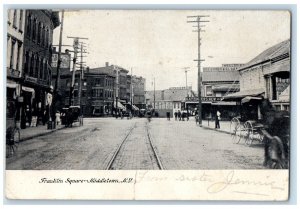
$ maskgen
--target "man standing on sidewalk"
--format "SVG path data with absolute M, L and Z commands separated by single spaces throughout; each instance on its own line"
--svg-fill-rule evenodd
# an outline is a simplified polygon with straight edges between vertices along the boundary
M 219 122 L 221 118 L 221 114 L 218 109 L 216 113 L 215 125 L 215 129 L 220 129 L 220 123 Z

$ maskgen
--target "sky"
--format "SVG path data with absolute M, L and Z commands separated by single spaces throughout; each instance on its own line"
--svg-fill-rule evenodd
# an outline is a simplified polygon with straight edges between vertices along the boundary
M 290 14 L 286 11 L 262 11 L 206 10 L 91 10 L 69 10 L 65 12 L 63 32 L 63 45 L 72 45 L 73 41 L 66 36 L 75 36 L 89 38 L 83 41 L 87 43 L 87 56 L 84 60 L 90 68 L 101 67 L 105 66 L 105 62 L 120 66 L 130 71 L 135 75 L 146 78 L 146 90 L 153 90 L 153 78 L 155 77 L 155 89 L 166 89 L 170 87 L 179 87 L 186 86 L 184 68 L 188 68 L 187 79 L 188 85 L 197 90 L 197 62 L 193 61 L 197 58 L 198 51 L 197 38 L 197 32 L 192 31 L 196 29 L 193 23 L 187 23 L 187 16 L 200 15 L 210 15 L 204 20 L 209 20 L 201 34 L 201 51 L 202 67 L 217 67 L 223 64 L 240 63 L 247 63 L 264 50 L 280 42 L 290 38 Z M 60 27 L 54 29 L 53 44 L 57 45 L 59 41 L 59 33 Z

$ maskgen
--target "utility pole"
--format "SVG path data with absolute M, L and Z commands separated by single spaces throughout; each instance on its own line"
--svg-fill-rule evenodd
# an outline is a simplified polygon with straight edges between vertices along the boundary
M 190 70 L 186 70 L 190 68 L 189 67 L 185 67 L 182 69 L 184 69 L 186 80 L 186 85 L 187 97 L 185 98 L 187 98 L 185 103 L 185 107 L 187 111 L 187 114 L 189 114 L 188 111 L 187 101 L 188 97 L 188 92 L 187 79 L 187 72 Z
M 132 110 L 131 111 L 133 110 L 133 89 L 132 76 L 132 67 L 131 69 L 131 84 L 130 93 L 131 107 Z
M 201 53 L 200 55 L 201 47 L 201 32 L 206 32 L 200 28 L 205 26 L 206 25 L 201 25 L 201 23 L 206 23 L 210 21 L 206 20 L 201 20 L 201 18 L 206 18 L 210 16 L 206 15 L 198 15 L 196 16 L 187 16 L 187 18 L 194 18 L 194 20 L 188 20 L 187 23 L 197 23 L 197 25 L 192 27 L 197 27 L 197 30 L 193 31 L 198 33 L 198 59 L 193 61 L 197 61 L 198 65 L 198 101 L 199 99 L 198 108 L 198 113 L 199 125 L 201 128 L 202 124 L 202 102 L 201 91 L 202 83 L 201 66 L 201 62 L 206 60 L 201 60 Z
M 153 82 L 154 86 L 154 108 L 153 106 L 154 113 L 155 115 L 155 102 L 156 104 L 155 97 L 155 76 L 154 78 L 154 84 Z
M 61 56 L 62 38 L 63 30 L 64 14 L 64 10 L 62 10 L 61 22 L 59 38 L 59 45 L 58 56 L 58 60 L 56 74 L 56 78 L 53 97 L 52 108 L 52 116 L 55 123 L 56 125 L 56 116 L 55 118 L 56 110 L 56 105 L 58 94 L 58 89 L 60 78 L 60 74 Z M 49 119 L 51 120 L 51 116 Z
M 83 39 L 88 40 L 88 38 L 78 37 L 68 37 L 70 36 L 66 37 L 69 38 L 73 39 L 74 55 L 73 61 L 73 65 L 72 80 L 70 90 L 69 102 L 69 106 L 73 105 L 74 102 L 73 101 L 74 93 L 75 81 L 76 67 L 77 55 L 79 47 L 79 39 Z

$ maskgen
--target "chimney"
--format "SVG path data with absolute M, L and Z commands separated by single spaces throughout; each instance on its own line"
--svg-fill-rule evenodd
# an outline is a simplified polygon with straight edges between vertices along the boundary
M 105 66 L 108 67 L 109 66 L 109 62 L 105 62 Z
M 164 90 L 162 90 L 161 95 L 161 100 L 164 100 Z

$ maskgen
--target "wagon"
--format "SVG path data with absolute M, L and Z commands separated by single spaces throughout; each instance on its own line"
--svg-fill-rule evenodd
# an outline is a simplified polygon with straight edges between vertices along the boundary
M 72 127 L 74 122 L 79 122 L 79 125 L 82 126 L 83 124 L 83 118 L 81 113 L 81 109 L 80 106 L 71 106 L 67 109 L 65 109 L 66 113 L 65 114 L 64 123 L 66 127 Z
M 251 146 L 254 141 L 257 141 L 264 144 L 265 152 L 265 158 L 264 162 L 265 166 L 272 168 L 285 168 L 285 169 L 289 167 L 289 148 L 290 128 L 290 117 L 288 111 L 276 111 L 272 109 L 267 109 L 264 113 L 264 118 L 260 120 L 247 120 L 247 117 L 236 117 L 232 118 L 230 125 L 230 131 L 233 144 L 238 144 L 243 138 L 246 145 Z

